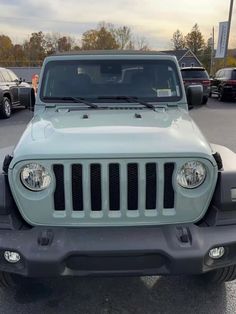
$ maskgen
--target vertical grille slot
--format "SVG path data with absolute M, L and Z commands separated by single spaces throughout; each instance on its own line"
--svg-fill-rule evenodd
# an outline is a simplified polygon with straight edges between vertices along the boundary
M 83 211 L 83 206 L 84 208 L 83 201 L 83 190 L 82 181 L 83 177 L 82 170 L 82 165 L 80 164 L 73 164 L 72 167 L 72 186 L 73 204 L 73 210 L 76 211 Z
M 91 164 L 90 167 L 90 180 L 91 198 L 91 207 L 92 211 L 101 211 L 101 165 L 99 164 Z
M 146 166 L 146 209 L 154 209 L 156 208 L 157 190 L 157 177 L 156 164 L 154 163 L 147 163 Z
M 64 181 L 64 169 L 63 165 L 58 164 L 53 166 L 53 170 L 55 175 L 56 181 L 56 186 L 54 194 L 54 208 L 56 211 L 60 211 L 65 210 L 65 200 Z
M 137 163 L 129 163 L 127 167 L 128 175 L 128 183 L 127 190 L 128 188 L 127 194 L 128 210 L 137 210 L 138 208 L 138 167 Z
M 114 164 L 109 164 L 109 206 L 110 210 L 120 210 L 120 173 L 119 164 Z
M 166 163 L 164 166 L 164 208 L 173 208 L 174 206 L 174 191 L 172 181 L 173 174 L 174 168 L 174 163 Z

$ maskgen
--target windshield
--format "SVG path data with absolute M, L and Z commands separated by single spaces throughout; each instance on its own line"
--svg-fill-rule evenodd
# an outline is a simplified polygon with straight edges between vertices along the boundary
M 111 102 L 110 96 L 112 98 L 123 96 L 137 97 L 149 101 L 156 101 L 160 102 L 164 101 L 173 102 L 180 100 L 182 95 L 181 92 L 180 82 L 175 63 L 167 60 L 102 60 L 90 61 L 86 60 L 62 61 L 49 61 L 45 68 L 40 97 L 44 102 L 48 102 L 52 101 L 61 102 L 58 98 L 73 97 L 80 97 L 85 99 L 89 99 L 95 102 Z M 64 99 L 63 102 L 70 102 Z M 122 99 L 115 100 L 122 102 Z
M 232 75 L 232 80 L 236 80 L 236 70 L 233 70 Z
M 207 73 L 204 69 L 200 70 L 202 69 L 195 70 L 193 69 L 187 69 L 189 70 L 181 70 L 182 75 L 183 79 L 190 79 L 194 78 L 201 79 L 209 79 L 209 77 Z

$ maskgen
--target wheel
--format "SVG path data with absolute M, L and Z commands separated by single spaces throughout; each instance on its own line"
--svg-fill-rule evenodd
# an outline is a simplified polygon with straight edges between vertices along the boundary
M 0 271 L 0 289 L 9 289 L 14 288 L 17 284 L 16 280 L 15 279 L 15 275 L 14 275 L 10 273 Z
M 12 110 L 11 100 L 9 98 L 5 97 L 3 97 L 2 103 L 0 105 L 0 116 L 1 118 L 6 119 L 10 118 Z
M 218 97 L 220 101 L 225 101 L 226 99 L 225 93 L 223 89 L 220 89 L 219 92 L 219 97 Z
M 208 97 L 206 96 L 204 96 L 202 100 L 202 104 L 206 104 L 208 101 Z
M 235 280 L 236 278 L 236 265 L 231 265 L 233 266 L 230 266 L 214 270 L 202 275 L 205 281 L 206 281 L 209 283 L 216 283 L 218 284 L 226 282 Z

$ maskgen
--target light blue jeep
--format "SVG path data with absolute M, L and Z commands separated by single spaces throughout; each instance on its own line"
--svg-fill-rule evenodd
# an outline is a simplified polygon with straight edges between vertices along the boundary
M 26 89 L 21 89 L 21 98 L 34 112 L 34 117 L 27 127 L 12 155 L 5 158 L 3 172 L 0 176 L 0 282 L 9 285 L 12 273 L 27 276 L 94 275 L 202 274 L 209 279 L 219 281 L 234 280 L 236 272 L 236 155 L 225 148 L 208 143 L 188 113 L 188 104 L 195 105 L 202 103 L 202 86 L 189 86 L 186 96 L 179 68 L 175 57 L 151 52 L 114 52 L 104 51 L 50 56 L 44 60 L 36 102 L 33 93 Z

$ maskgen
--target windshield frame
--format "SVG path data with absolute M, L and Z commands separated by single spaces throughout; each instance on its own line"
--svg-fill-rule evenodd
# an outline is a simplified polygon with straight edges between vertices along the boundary
M 133 59 L 127 58 L 123 59 L 86 59 L 74 59 L 50 60 L 45 64 L 40 88 L 39 99 L 44 103 L 57 103 L 55 104 L 64 103 L 69 103 L 74 101 L 60 100 L 57 101 L 53 100 L 45 99 L 49 95 L 43 95 L 46 84 L 47 79 L 46 79 L 49 68 L 58 64 L 62 64 L 62 63 L 70 65 L 75 63 L 75 61 L 78 65 L 87 64 L 91 65 L 94 64 L 99 64 L 109 62 L 120 62 L 124 64 L 132 65 L 132 63 L 137 67 L 137 63 L 148 64 L 158 63 L 162 64 L 169 64 L 174 72 L 176 81 L 177 82 L 179 95 L 168 97 L 160 97 L 154 96 L 150 97 L 146 96 L 142 97 L 135 95 L 128 95 L 126 96 L 136 97 L 140 100 L 143 101 L 155 103 L 167 103 L 174 104 L 182 100 L 183 96 L 183 90 L 181 76 L 177 64 L 173 60 L 167 59 L 155 59 L 157 58 L 149 59 Z M 101 100 L 99 97 L 101 95 L 97 95 L 97 97 L 86 97 L 79 95 L 75 96 L 79 98 L 81 97 L 90 102 L 99 103 L 125 103 L 120 99 L 112 99 L 112 101 L 108 99 Z

